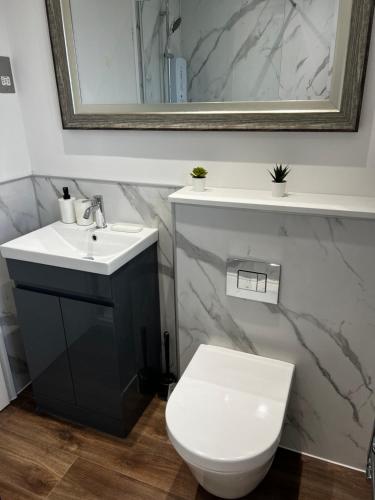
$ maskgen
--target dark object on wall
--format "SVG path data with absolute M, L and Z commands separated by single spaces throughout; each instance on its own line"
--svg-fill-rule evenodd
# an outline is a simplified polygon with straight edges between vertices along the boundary
M 170 345 L 169 334 L 166 330 L 163 335 L 164 344 L 165 360 L 165 372 L 162 376 L 160 381 L 158 394 L 161 399 L 167 400 L 170 393 L 177 381 L 176 376 L 170 372 Z
M 10 60 L 9 57 L 0 56 L 0 93 L 15 93 L 15 89 L 13 77 L 12 73 Z
M 172 34 L 176 32 L 179 28 L 181 24 L 183 18 L 179 17 L 174 21 L 173 25 L 172 23 L 171 32 Z
M 160 373 L 160 320 L 156 247 L 154 244 L 117 271 L 113 275 L 107 276 L 14 260 L 7 260 L 10 275 L 15 282 L 15 300 L 37 407 L 39 411 L 91 426 L 115 435 L 126 436 L 156 391 Z

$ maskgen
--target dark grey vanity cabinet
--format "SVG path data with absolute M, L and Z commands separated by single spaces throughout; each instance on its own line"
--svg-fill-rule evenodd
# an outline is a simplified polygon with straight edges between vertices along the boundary
M 117 360 L 117 346 L 115 330 L 114 312 L 113 307 L 109 306 L 78 301 L 73 299 L 61 298 L 60 302 L 65 329 L 65 333 L 76 400 L 78 406 L 103 413 L 110 416 L 121 417 L 121 405 L 118 396 L 120 388 L 120 366 Z M 98 391 L 99 386 L 102 390 Z
M 15 282 L 15 300 L 34 392 L 38 410 L 95 427 L 115 435 L 125 436 L 132 427 L 156 390 L 160 371 L 160 325 L 156 245 L 154 244 L 110 276 L 101 275 L 8 259 L 9 274 Z
M 74 394 L 67 351 L 59 297 L 42 293 L 16 288 L 14 292 L 16 301 L 19 321 L 22 326 L 22 330 L 29 370 L 33 381 L 33 389 L 36 395 L 40 394 L 47 398 L 55 398 L 58 393 L 60 400 L 69 404 L 75 404 Z

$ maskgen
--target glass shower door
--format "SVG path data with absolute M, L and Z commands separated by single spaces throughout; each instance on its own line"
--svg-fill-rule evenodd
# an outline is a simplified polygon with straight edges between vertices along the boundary
M 8 358 L 3 339 L 1 329 L 0 327 L 0 411 L 8 405 L 10 401 L 10 399 L 14 399 L 16 397 L 16 393 L 10 369 Z

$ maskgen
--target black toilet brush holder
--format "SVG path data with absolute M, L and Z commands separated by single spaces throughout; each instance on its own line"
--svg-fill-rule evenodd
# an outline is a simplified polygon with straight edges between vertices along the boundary
M 170 370 L 170 341 L 169 332 L 165 331 L 163 334 L 164 349 L 165 357 L 165 373 L 161 377 L 159 384 L 159 388 L 158 393 L 159 397 L 164 400 L 167 400 L 177 382 L 177 378 Z

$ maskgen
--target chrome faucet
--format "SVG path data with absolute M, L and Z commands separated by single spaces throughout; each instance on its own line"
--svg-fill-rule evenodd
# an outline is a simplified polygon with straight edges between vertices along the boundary
M 85 211 L 83 216 L 86 220 L 89 218 L 91 213 L 94 213 L 96 228 L 101 229 L 106 228 L 107 226 L 105 218 L 104 208 L 103 195 L 94 195 L 91 201 L 91 205 Z

